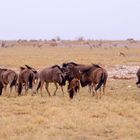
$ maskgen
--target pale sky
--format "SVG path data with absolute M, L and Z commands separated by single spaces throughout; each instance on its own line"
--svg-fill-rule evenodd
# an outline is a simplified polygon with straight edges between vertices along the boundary
M 74 39 L 82 36 L 83 37 L 89 39 L 125 39 L 129 38 L 140 39 L 140 0 L 0 0 L 0 40 L 3 39 L 47 39 L 56 38 L 54 37 L 58 36 L 62 39 Z

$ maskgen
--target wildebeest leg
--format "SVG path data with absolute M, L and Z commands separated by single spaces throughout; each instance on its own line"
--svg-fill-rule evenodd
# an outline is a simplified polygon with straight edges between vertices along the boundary
M 25 83 L 25 94 L 27 97 L 28 89 L 28 83 Z
M 56 90 L 54 92 L 53 96 L 57 95 L 56 94 L 56 92 L 58 88 L 58 87 L 57 83 L 54 83 L 56 87 Z
M 41 81 L 40 88 L 41 97 L 43 97 L 42 91 L 44 83 L 44 81 Z
M 103 84 L 103 93 L 105 96 L 105 94 L 106 82 Z
M 7 91 L 6 93 L 7 89 L 7 85 L 4 85 L 4 93 L 6 97 L 7 95 Z
M 101 98 L 103 94 L 102 93 L 102 88 L 100 87 L 99 91 L 100 91 L 99 95 L 100 93 L 100 97 L 98 98 Z
M 89 87 L 89 90 L 88 90 L 91 95 L 92 91 L 92 85 L 91 84 L 87 87 Z
M 46 82 L 46 83 L 45 87 L 49 96 L 51 96 L 51 95 L 48 89 L 49 83 Z
M 10 87 L 10 91 L 7 97 L 11 97 L 10 96 L 12 92 L 12 88 L 14 87 Z
M 61 86 L 61 90 L 63 94 L 63 98 L 64 97 L 64 93 L 63 86 Z
M 95 89 L 96 87 L 96 83 L 94 86 L 95 96 L 98 100 L 99 96 L 99 94 L 97 90 Z
M 95 86 L 97 86 L 93 83 L 91 86 L 92 93 L 91 91 L 92 96 L 98 95 L 97 94 L 95 90 Z
M 105 86 L 106 85 L 103 85 L 102 91 L 100 86 L 100 88 L 101 92 L 100 90 L 100 99 L 105 93 Z

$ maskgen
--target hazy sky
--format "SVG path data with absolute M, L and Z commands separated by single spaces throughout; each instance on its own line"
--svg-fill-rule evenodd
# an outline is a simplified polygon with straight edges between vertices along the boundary
M 0 39 L 49 39 L 58 36 L 63 39 L 74 39 L 81 36 L 91 39 L 125 39 L 129 38 L 140 39 L 140 0 L 0 0 Z

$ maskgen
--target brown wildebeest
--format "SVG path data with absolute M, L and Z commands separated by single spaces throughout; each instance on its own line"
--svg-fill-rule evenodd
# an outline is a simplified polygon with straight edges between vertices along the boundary
M 8 69 L 0 69 L 0 80 L 2 85 L 0 86 L 4 88 L 5 91 L 5 93 L 8 85 L 10 86 L 10 93 L 8 94 L 8 98 L 9 97 L 12 91 L 14 85 L 16 90 L 16 85 L 18 77 L 17 73 L 15 71 Z
M 137 86 L 140 87 L 140 68 L 139 68 L 136 74 L 137 75 L 138 81 L 136 83 Z
M 45 87 L 49 96 L 51 96 L 51 95 L 48 89 L 49 83 L 54 83 L 56 87 L 56 90 L 54 91 L 54 95 L 56 95 L 56 92 L 58 88 L 57 82 L 61 87 L 61 89 L 63 93 L 63 97 L 64 96 L 64 92 L 62 86 L 66 85 L 65 84 L 65 75 L 62 68 L 60 66 L 56 65 L 53 66 L 48 68 L 44 68 L 44 69 L 40 71 L 39 76 L 40 81 L 39 82 L 37 89 L 37 92 L 40 87 L 41 95 L 42 96 L 43 96 L 42 91 L 42 90 L 44 83 L 46 84 Z
M 33 85 L 34 82 L 35 84 L 35 80 L 38 79 L 38 75 L 37 71 L 33 68 L 29 67 L 31 66 L 26 65 L 25 64 L 26 68 L 24 67 L 20 67 L 20 71 L 18 79 L 18 95 L 21 95 L 21 93 L 24 85 L 25 87 L 25 95 L 27 95 L 28 89 L 32 89 Z
M 74 95 L 74 94 L 78 92 L 80 89 L 80 83 L 78 79 L 77 78 L 73 78 L 70 82 L 68 86 L 68 90 L 69 96 L 72 100 Z
M 105 94 L 106 80 L 107 82 L 108 75 L 106 71 L 106 70 L 101 67 L 97 65 L 93 64 L 93 65 L 92 67 L 87 69 L 82 72 L 82 76 L 80 82 L 81 82 L 81 86 L 83 87 L 88 85 L 91 86 L 92 91 L 94 86 L 95 90 L 96 95 L 97 94 L 97 90 L 100 89 L 100 98 L 101 96 L 101 87 L 103 84 L 103 94 Z

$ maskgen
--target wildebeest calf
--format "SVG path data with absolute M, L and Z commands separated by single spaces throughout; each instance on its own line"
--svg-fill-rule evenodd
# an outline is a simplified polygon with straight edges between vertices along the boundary
M 80 89 L 80 83 L 78 79 L 76 78 L 75 78 L 71 80 L 68 86 L 68 90 L 69 96 L 72 100 L 74 95 L 74 94 L 78 92 Z

